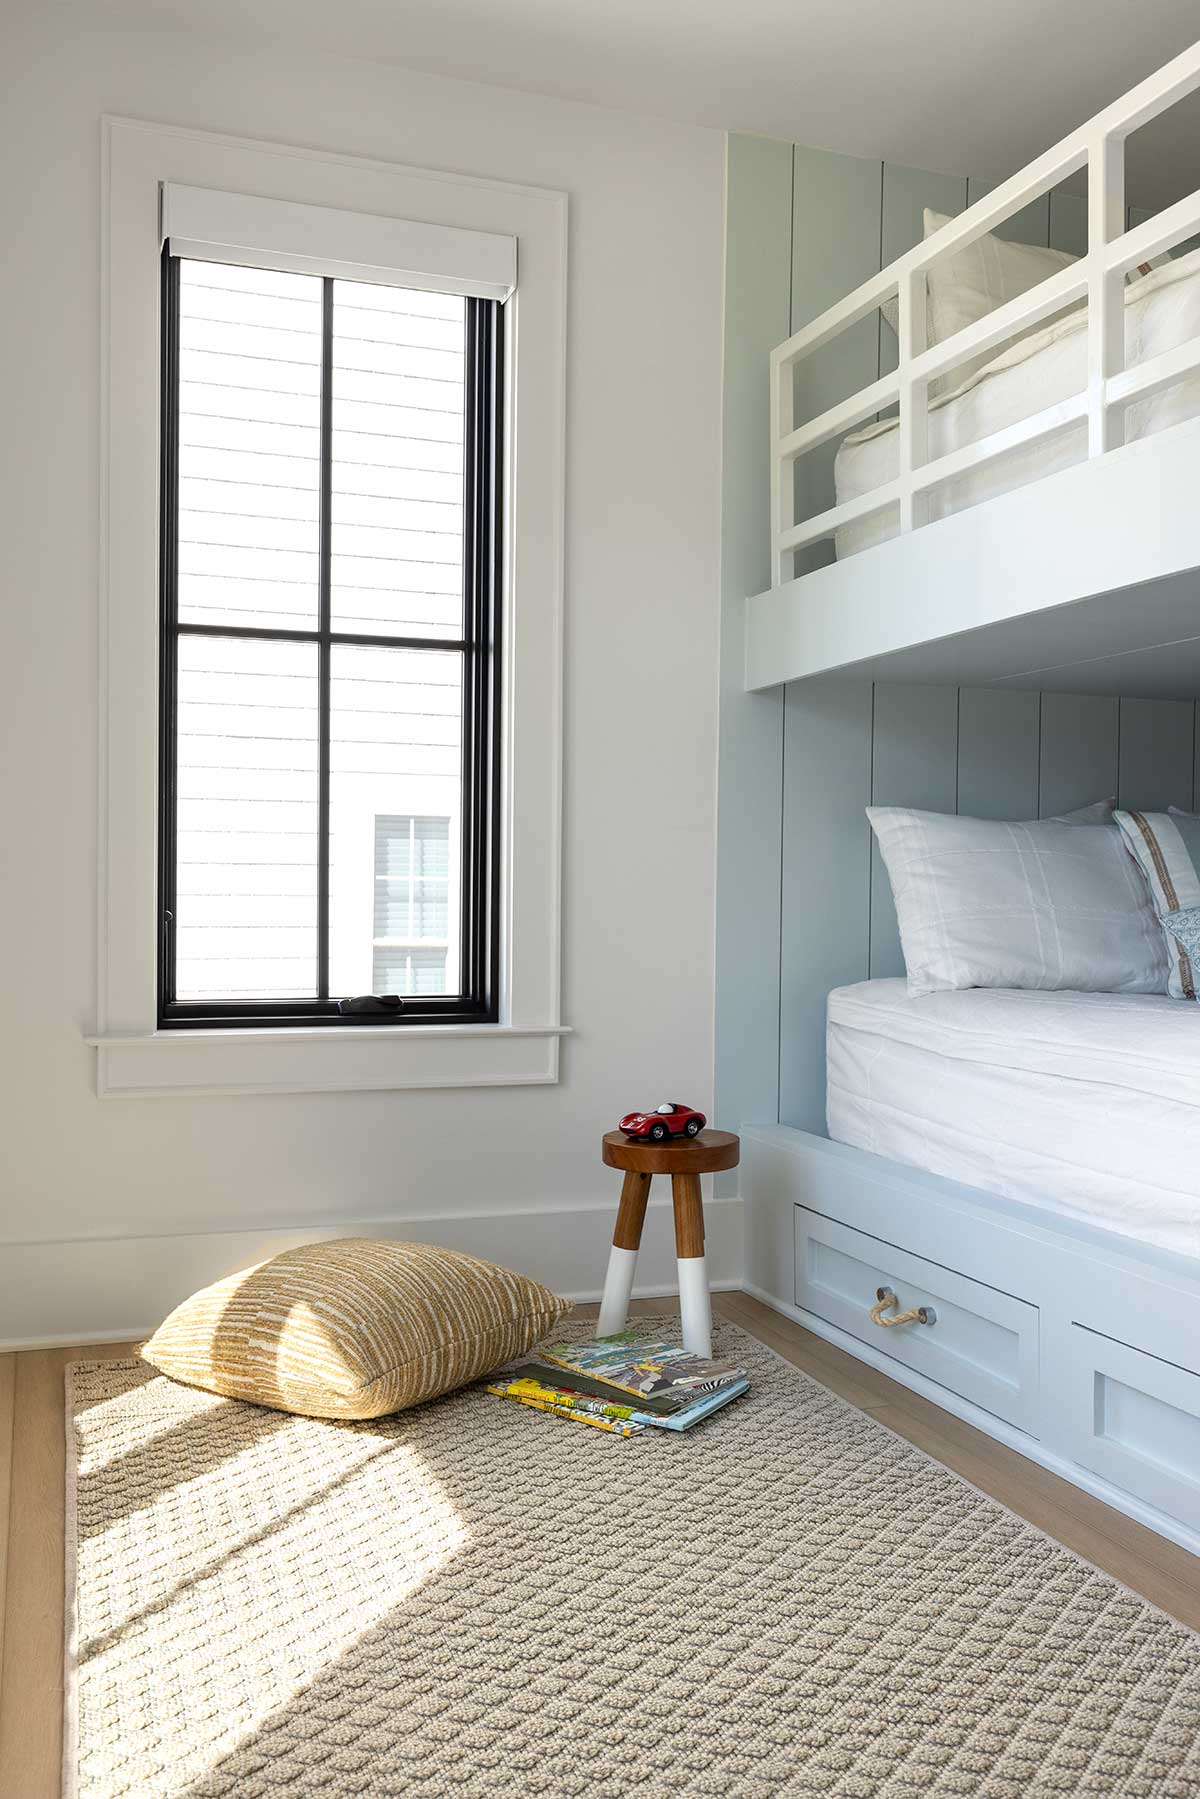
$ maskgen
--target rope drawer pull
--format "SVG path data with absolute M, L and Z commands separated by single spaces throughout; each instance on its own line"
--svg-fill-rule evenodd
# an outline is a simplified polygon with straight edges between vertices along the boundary
M 934 1325 L 937 1321 L 937 1312 L 932 1306 L 920 1306 L 888 1316 L 884 1315 L 888 1308 L 899 1304 L 896 1294 L 891 1288 L 881 1287 L 877 1289 L 876 1304 L 871 1308 L 870 1317 L 874 1324 L 887 1328 L 914 1322 L 923 1325 Z

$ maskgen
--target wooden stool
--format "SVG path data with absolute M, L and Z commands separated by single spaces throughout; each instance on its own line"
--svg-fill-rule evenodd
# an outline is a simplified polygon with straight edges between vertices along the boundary
M 652 1175 L 671 1175 L 679 1284 L 683 1347 L 703 1356 L 711 1356 L 711 1315 L 704 1248 L 704 1223 L 699 1175 L 733 1168 L 739 1163 L 740 1143 L 735 1134 L 706 1129 L 695 1137 L 655 1143 L 627 1138 L 621 1131 L 606 1132 L 602 1142 L 603 1163 L 625 1172 L 600 1310 L 597 1334 L 604 1336 L 620 1332 L 625 1326 Z

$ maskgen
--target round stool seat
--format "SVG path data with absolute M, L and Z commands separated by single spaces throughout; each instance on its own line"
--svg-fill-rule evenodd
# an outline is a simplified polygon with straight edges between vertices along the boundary
M 630 1138 L 620 1131 L 609 1131 L 602 1139 L 602 1159 L 605 1165 L 623 1170 L 649 1174 L 700 1174 L 727 1170 L 738 1165 L 741 1144 L 737 1135 L 725 1131 L 704 1129 L 694 1138 L 682 1136 L 658 1142 Z

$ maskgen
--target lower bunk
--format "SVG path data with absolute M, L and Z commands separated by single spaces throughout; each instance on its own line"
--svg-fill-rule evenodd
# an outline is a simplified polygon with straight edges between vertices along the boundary
M 819 1136 L 776 1125 L 745 1126 L 742 1133 L 742 1192 L 746 1214 L 746 1290 L 818 1334 L 1159 1533 L 1200 1555 L 1200 1260 L 1051 1207 L 1027 1203 Z

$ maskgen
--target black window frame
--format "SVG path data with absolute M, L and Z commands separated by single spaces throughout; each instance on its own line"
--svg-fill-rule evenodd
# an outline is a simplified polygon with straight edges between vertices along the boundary
M 460 639 L 338 631 L 331 623 L 332 364 L 334 277 L 322 277 L 318 620 L 315 630 L 204 625 L 179 622 L 177 570 L 178 506 L 180 259 L 164 244 L 161 267 L 160 613 L 159 646 L 158 1027 L 164 1029 L 495 1023 L 499 1015 L 500 912 L 502 511 L 504 303 L 470 297 L 465 298 L 463 629 Z M 318 992 L 316 998 L 247 1000 L 181 1001 L 175 997 L 175 889 L 177 850 L 177 646 L 181 635 L 314 642 L 318 649 Z M 460 994 L 406 996 L 400 1013 L 342 1013 L 328 989 L 330 720 L 330 663 L 334 643 L 461 652 L 463 661 Z

